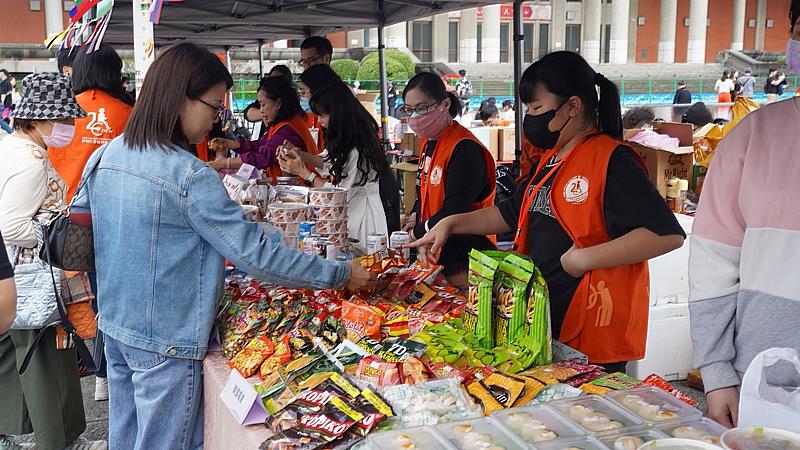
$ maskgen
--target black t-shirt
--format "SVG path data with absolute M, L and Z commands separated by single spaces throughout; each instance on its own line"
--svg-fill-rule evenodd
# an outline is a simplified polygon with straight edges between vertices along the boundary
M 778 85 L 774 85 L 773 82 L 777 79 L 774 77 L 768 77 L 765 84 L 765 93 L 768 94 L 778 94 L 779 89 Z
M 3 106 L 7 108 L 11 108 L 13 101 L 12 95 L 13 89 L 9 80 L 0 81 L 0 95 L 5 95 L 4 104 Z
M 11 278 L 14 276 L 14 272 L 9 260 L 8 255 L 6 251 L 5 245 L 1 233 L 0 235 L 0 280 Z
M 445 196 L 442 208 L 428 219 L 428 229 L 432 228 L 441 220 L 451 215 L 469 212 L 475 202 L 485 199 L 491 192 L 483 151 L 477 143 L 471 140 L 463 140 L 457 144 L 448 163 L 446 173 L 442 174 L 442 181 L 445 185 Z M 474 248 L 481 250 L 493 249 L 494 245 L 485 236 L 469 235 L 455 235 L 450 237 L 442 249 L 438 262 L 444 266 L 443 274 L 448 275 L 462 273 L 468 269 L 468 252 Z M 413 233 L 418 239 L 426 234 L 425 224 L 420 221 L 420 213 L 419 194 L 422 172 L 417 172 L 417 201 L 415 207 L 418 220 Z M 425 150 L 425 155 L 431 158 L 435 149 L 436 141 L 428 141 Z
M 616 239 L 638 228 L 645 228 L 661 236 L 677 234 L 686 236 L 674 215 L 649 179 L 629 147 L 620 146 L 613 153 L 609 163 L 604 198 L 604 212 L 607 229 L 611 238 Z M 559 336 L 561 327 L 572 298 L 581 280 L 566 273 L 561 264 L 561 256 L 572 247 L 573 242 L 555 218 L 550 208 L 550 192 L 555 173 L 540 189 L 532 206 L 529 223 L 528 253 L 547 281 L 550 295 L 552 331 L 555 337 Z M 514 197 L 498 205 L 503 218 L 512 228 L 516 229 L 524 195 L 530 180 L 530 176 L 517 187 Z M 537 177 L 534 184 L 538 183 L 550 170 L 546 167 Z M 552 160 L 547 166 L 553 167 Z

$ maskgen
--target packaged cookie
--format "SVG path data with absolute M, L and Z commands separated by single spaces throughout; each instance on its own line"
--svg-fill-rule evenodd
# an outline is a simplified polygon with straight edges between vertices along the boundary
M 481 348 L 490 349 L 494 347 L 494 336 L 492 328 L 494 318 L 493 291 L 495 277 L 499 262 L 477 250 L 473 249 L 470 253 L 469 268 L 469 291 L 466 308 L 464 314 L 464 328 L 475 336 L 478 344 Z
M 513 254 L 506 257 L 499 265 L 496 284 L 499 285 L 496 298 L 495 319 L 494 327 L 495 333 L 495 346 L 505 346 L 515 341 L 518 335 L 525 332 L 528 303 L 527 289 L 533 270 L 533 263 L 528 259 Z
M 548 288 L 545 280 L 538 268 L 534 266 L 531 278 L 528 294 L 528 301 L 526 319 L 527 334 L 541 345 L 541 350 L 534 361 L 534 365 L 544 365 L 549 364 L 553 361 L 552 348 L 552 335 L 550 316 L 550 305 Z

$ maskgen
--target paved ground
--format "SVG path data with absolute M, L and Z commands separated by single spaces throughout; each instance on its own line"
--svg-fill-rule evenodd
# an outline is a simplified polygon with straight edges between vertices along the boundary
M 96 402 L 94 399 L 94 385 L 95 379 L 93 376 L 85 377 L 81 380 L 87 425 L 86 433 L 82 436 L 89 440 L 107 439 L 108 431 L 108 402 Z M 672 382 L 676 387 L 691 396 L 698 401 L 698 406 L 705 414 L 706 410 L 705 399 L 702 392 L 688 387 L 685 382 Z M 25 441 L 33 441 L 33 435 L 25 436 Z

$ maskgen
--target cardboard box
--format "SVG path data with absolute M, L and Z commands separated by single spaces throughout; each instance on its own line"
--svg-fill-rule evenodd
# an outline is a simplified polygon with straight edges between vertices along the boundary
M 404 155 L 409 155 L 420 156 L 420 140 L 415 133 L 411 132 L 407 132 L 403 134 L 400 146 L 400 150 L 402 151 Z
M 371 101 L 362 101 L 360 102 L 364 107 L 375 119 L 378 124 L 380 124 L 380 116 L 377 109 L 376 105 Z
M 691 124 L 671 123 L 654 123 L 654 131 L 660 134 L 664 134 L 679 140 L 679 147 L 672 149 L 656 149 L 632 142 L 627 143 L 640 154 L 644 161 L 651 180 L 662 197 L 666 197 L 666 184 L 669 179 L 674 177 L 687 180 L 691 179 L 693 167 L 693 128 Z M 627 131 L 624 136 L 626 141 L 642 130 Z
M 516 158 L 516 136 L 515 127 L 511 126 L 512 127 L 501 127 L 499 131 L 499 138 L 498 161 L 514 161 Z
M 488 150 L 495 160 L 498 160 L 499 137 L 500 127 L 479 127 L 470 129 L 470 130 L 475 136 Z
M 392 164 L 390 168 L 398 170 L 402 173 L 403 183 L 403 213 L 407 216 L 412 212 L 416 199 L 416 181 L 418 168 L 418 164 L 407 162 L 406 162 Z
M 378 93 L 357 93 L 356 96 L 357 99 L 362 102 L 370 102 L 374 104 L 374 101 L 378 98 L 380 94 Z

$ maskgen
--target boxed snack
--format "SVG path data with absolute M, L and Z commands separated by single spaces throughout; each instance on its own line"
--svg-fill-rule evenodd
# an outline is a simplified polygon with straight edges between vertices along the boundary
M 562 413 L 589 433 L 593 435 L 618 433 L 624 429 L 641 426 L 645 423 L 634 415 L 620 408 L 613 403 L 601 397 L 595 396 L 584 396 L 571 399 L 553 402 L 549 405 Z
M 576 438 L 545 443 L 536 446 L 536 450 L 573 450 L 577 449 L 582 450 L 608 450 L 607 447 L 594 437 L 585 436 L 585 437 Z
M 508 256 L 500 263 L 497 276 L 499 285 L 497 295 L 494 326 L 495 336 L 495 345 L 504 346 L 516 340 L 518 335 L 525 332 L 528 307 L 528 301 L 527 288 L 534 268 L 532 262 L 528 259 L 513 254 Z
M 339 205 L 337 206 L 322 206 L 312 207 L 313 215 L 316 219 L 321 220 L 347 220 L 349 212 L 347 205 Z
M 322 235 L 333 235 L 348 234 L 348 219 L 342 220 L 316 220 L 316 232 Z
M 274 203 L 269 205 L 268 209 L 269 213 L 269 221 L 274 224 L 283 223 L 299 223 L 308 219 L 308 205 L 301 203 Z
M 511 431 L 518 437 L 530 444 L 537 444 L 563 439 L 567 439 L 584 436 L 585 432 L 560 414 L 545 405 L 538 405 L 503 410 L 493 413 L 492 416 Z
M 474 334 L 480 347 L 489 349 L 494 347 L 494 337 L 492 329 L 494 315 L 493 300 L 493 290 L 496 271 L 499 266 L 499 262 L 477 250 L 470 251 L 469 268 L 469 293 L 464 318 L 464 328 L 469 332 Z
M 459 450 L 481 450 L 491 448 L 503 448 L 507 450 L 520 450 L 528 448 L 525 444 L 491 418 L 481 418 L 438 425 L 437 429 L 455 445 Z
M 313 207 L 326 207 L 347 205 L 347 199 L 348 193 L 347 189 L 332 187 L 321 187 L 319 188 L 313 188 L 309 189 L 309 204 Z
M 459 378 L 449 378 L 430 381 L 413 385 L 400 385 L 383 388 L 380 392 L 385 400 L 390 404 L 401 426 L 410 427 L 443 423 L 479 417 L 482 415 L 480 410 L 464 392 L 461 387 L 461 382 Z
M 431 427 L 424 426 L 415 428 L 383 432 L 370 434 L 367 439 L 367 448 L 374 450 L 394 450 L 398 449 L 417 450 L 455 450 L 455 447 L 443 436 L 438 431 Z
M 656 424 L 655 428 L 660 431 L 673 438 L 693 440 L 719 446 L 722 443 L 720 437 L 727 429 L 713 420 L 703 417 L 702 417 L 660 424 Z
M 608 392 L 607 397 L 621 406 L 632 412 L 649 423 L 655 423 L 673 420 L 686 419 L 703 416 L 700 411 L 685 404 L 676 398 L 657 388 L 646 386 L 629 390 Z
M 667 439 L 666 435 L 656 430 L 648 429 L 634 430 L 611 436 L 607 436 L 599 438 L 609 449 L 618 450 L 637 450 L 646 443 L 661 439 Z

